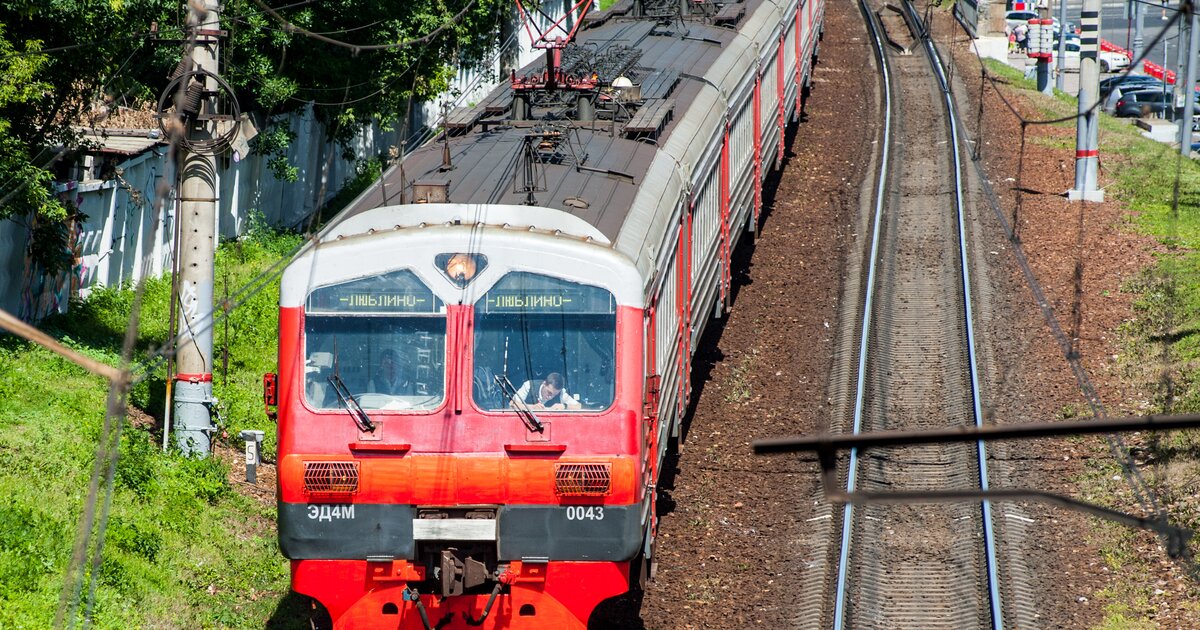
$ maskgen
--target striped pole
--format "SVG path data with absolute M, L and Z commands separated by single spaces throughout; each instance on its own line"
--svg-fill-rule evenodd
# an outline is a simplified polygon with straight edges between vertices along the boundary
M 1105 192 L 1098 187 L 1098 103 L 1099 67 L 1098 60 L 1101 0 L 1084 0 L 1081 17 L 1080 87 L 1078 97 L 1077 139 L 1074 188 L 1067 193 L 1070 201 L 1084 201 L 1103 202 Z

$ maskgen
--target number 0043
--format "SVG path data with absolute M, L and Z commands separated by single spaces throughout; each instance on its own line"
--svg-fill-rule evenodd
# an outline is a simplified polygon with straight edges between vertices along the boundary
M 599 506 L 567 506 L 567 520 L 603 520 L 604 516 L 604 508 Z

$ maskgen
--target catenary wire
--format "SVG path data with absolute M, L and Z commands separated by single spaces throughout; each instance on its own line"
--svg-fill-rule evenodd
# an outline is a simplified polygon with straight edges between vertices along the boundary
M 354 53 L 404 48 L 427 43 L 445 30 L 459 21 L 475 4 L 477 0 L 470 0 L 464 8 L 429 33 L 421 37 L 390 44 L 377 44 L 363 45 L 353 44 L 324 36 L 295 25 L 288 21 L 267 5 L 261 0 L 252 0 L 261 8 L 284 26 L 285 30 L 301 34 L 312 39 L 336 46 L 349 49 Z

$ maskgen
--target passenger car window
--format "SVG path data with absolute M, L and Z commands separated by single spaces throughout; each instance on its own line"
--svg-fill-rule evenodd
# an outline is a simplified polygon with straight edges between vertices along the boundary
M 514 390 L 522 390 L 527 402 L 537 403 L 540 385 L 551 374 L 561 375 L 563 392 L 572 400 L 555 399 L 549 410 L 572 410 L 574 400 L 582 410 L 601 410 L 610 406 L 615 398 L 615 341 L 616 303 L 611 293 L 604 289 L 533 273 L 515 272 L 505 276 L 475 304 L 474 364 L 473 395 L 476 405 L 483 409 L 504 411 L 512 407 L 511 398 L 496 381 L 497 374 L 506 378 Z
M 445 390 L 446 317 L 443 303 L 411 271 L 401 270 L 314 289 L 305 304 L 305 398 L 311 406 L 320 409 L 336 409 L 342 406 L 329 381 L 330 376 L 337 375 L 363 409 L 404 410 L 431 410 L 441 405 Z

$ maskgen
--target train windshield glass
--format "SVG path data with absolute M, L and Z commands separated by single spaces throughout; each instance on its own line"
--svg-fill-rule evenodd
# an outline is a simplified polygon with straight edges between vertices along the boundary
M 315 289 L 309 296 L 305 310 L 306 363 L 305 396 L 312 407 L 322 409 L 343 409 L 329 380 L 331 375 L 338 375 L 360 406 L 366 409 L 398 410 L 429 410 L 439 407 L 445 395 L 446 318 L 444 304 L 410 271 L 402 270 Z
M 521 399 L 534 411 L 604 410 L 612 404 L 615 394 L 615 348 L 616 304 L 612 294 L 604 289 L 532 273 L 514 272 L 505 276 L 475 304 L 474 365 L 473 394 L 476 405 L 485 410 L 509 410 L 514 403 L 497 382 L 497 376 L 506 378 Z

